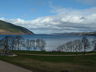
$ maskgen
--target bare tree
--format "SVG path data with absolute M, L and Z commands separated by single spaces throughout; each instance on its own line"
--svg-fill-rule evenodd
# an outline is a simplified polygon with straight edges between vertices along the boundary
M 66 43 L 65 43 L 61 45 L 56 48 L 58 52 L 59 51 L 63 51 L 66 52 L 70 50 L 68 49 Z
M 75 51 L 77 56 L 79 51 L 80 52 L 82 48 L 82 44 L 80 40 L 78 39 L 73 41 L 74 45 L 74 49 L 73 47 L 74 53 Z
M 16 45 L 16 41 L 15 36 L 11 36 L 11 40 L 9 45 L 11 50 L 15 50 Z
M 61 45 L 57 47 L 57 51 L 64 51 L 64 45 Z
M 74 42 L 72 41 L 68 41 L 70 42 L 65 43 L 62 45 L 58 46 L 57 50 L 68 52 L 73 52 L 74 46 Z
M 3 46 L 3 55 L 10 55 L 11 54 L 10 45 L 9 46 L 10 42 L 11 36 L 4 36 L 6 37 L 2 39 L 1 42 Z
M 77 41 L 78 45 L 78 51 L 81 52 L 82 48 L 82 44 L 81 40 L 79 40 Z
M 17 49 L 20 50 L 22 46 L 23 48 L 25 46 L 24 42 L 24 38 L 23 37 L 18 35 L 17 37 L 16 35 L 16 39 L 15 37 L 16 41 Z
M 31 41 L 31 48 L 36 51 L 36 44 L 34 39 L 32 40 Z
M 36 48 L 38 49 L 39 48 L 40 50 L 40 39 L 36 39 Z
M 66 47 L 65 51 L 66 49 L 66 52 L 69 52 L 69 46 L 70 48 L 69 43 L 68 41 L 65 45 Z
M 41 39 L 41 45 L 40 50 L 43 51 L 45 50 L 45 46 L 46 44 L 45 40 Z
M 95 36 L 92 42 L 93 48 L 94 48 L 93 51 L 95 51 L 96 49 L 96 36 Z
M 26 47 L 30 52 L 31 46 L 31 40 L 27 39 L 26 43 Z
M 67 42 L 69 43 L 69 48 L 70 52 L 73 52 L 74 44 L 72 41 Z
M 66 44 L 65 43 L 61 46 L 63 46 L 63 51 L 68 51 L 67 47 L 66 49 Z
M 75 52 L 80 52 L 82 48 L 82 45 L 81 40 L 78 39 L 73 41 L 74 43 L 74 48 Z
M 90 44 L 89 40 L 85 37 L 83 37 L 82 40 L 82 45 L 84 49 L 84 54 L 85 56 L 86 49 L 90 48 Z
M 37 39 L 36 42 L 36 47 L 40 49 L 41 51 L 45 50 L 45 46 L 46 44 L 45 40 L 41 39 Z
M 77 52 L 78 50 L 78 40 L 75 40 L 73 41 L 74 45 L 74 52 Z
M 5 42 L 2 38 L 0 41 L 0 49 L 4 49 L 5 43 Z

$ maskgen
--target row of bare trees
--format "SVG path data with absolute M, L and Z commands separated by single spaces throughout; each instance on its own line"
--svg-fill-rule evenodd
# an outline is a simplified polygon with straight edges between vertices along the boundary
M 45 40 L 41 39 L 25 39 L 21 36 L 17 35 L 19 36 L 7 36 L 8 40 L 8 48 L 12 50 L 19 50 L 24 49 L 37 51 L 35 50 L 41 50 L 41 51 L 45 50 L 45 46 L 46 44 Z M 0 40 L 0 48 L 3 49 L 5 48 L 6 44 L 6 37 Z
M 46 50 L 45 49 L 45 47 L 46 43 L 45 40 L 41 39 L 35 39 L 37 40 L 33 39 L 31 40 L 27 39 L 26 42 L 26 46 L 27 50 L 35 50 L 36 51 L 38 49 L 42 51 Z
M 90 42 L 86 37 L 82 37 L 81 41 L 80 39 L 79 39 L 72 41 L 70 41 L 61 45 L 57 47 L 57 51 L 61 51 L 70 52 L 79 52 L 83 51 L 85 53 L 87 49 L 94 47 L 94 50 L 96 50 L 96 38 L 95 36 L 92 42 Z

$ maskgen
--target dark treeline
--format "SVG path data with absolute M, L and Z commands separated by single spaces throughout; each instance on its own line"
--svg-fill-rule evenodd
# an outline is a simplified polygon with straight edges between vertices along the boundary
M 57 47 L 57 51 L 70 52 L 82 52 L 83 51 L 85 53 L 87 49 L 92 48 L 92 46 L 95 51 L 96 49 L 96 38 L 95 36 L 91 43 L 86 37 L 82 37 L 81 41 L 80 39 L 79 39 L 72 41 L 67 42 Z
M 45 46 L 46 44 L 45 40 L 41 39 L 25 39 L 21 36 L 20 35 L 16 36 L 7 36 L 4 38 L 0 40 L 0 49 L 5 49 L 7 45 L 8 49 L 13 50 L 22 50 L 20 49 L 32 50 L 36 51 L 37 50 L 44 51 L 45 50 Z M 7 39 L 6 40 L 6 38 L 7 38 Z

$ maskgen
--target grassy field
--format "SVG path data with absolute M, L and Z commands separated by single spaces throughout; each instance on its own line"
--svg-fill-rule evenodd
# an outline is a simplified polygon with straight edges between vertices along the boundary
M 5 61 L 21 66 L 25 68 L 27 68 L 35 72 L 62 72 L 63 70 L 67 70 L 69 72 L 96 72 L 96 55 L 88 55 L 82 56 L 84 55 L 80 56 L 42 56 L 26 55 L 18 54 L 18 56 L 12 57 L 4 56 L 0 56 L 0 59 L 4 61 Z M 17 54 L 17 53 L 21 52 L 19 53 L 27 53 L 31 54 L 29 53 L 33 54 L 31 53 L 36 54 L 52 54 L 51 52 L 45 53 L 47 52 L 39 52 L 23 51 L 12 51 Z M 71 54 L 69 53 L 65 53 L 64 54 Z M 62 51 L 61 55 L 62 54 L 64 53 Z M 90 52 L 93 53 L 95 52 Z M 56 54 L 55 52 L 54 54 Z
M 14 50 L 12 52 L 16 54 L 44 54 L 57 55 L 76 55 L 76 52 L 50 52 L 38 51 L 31 51 L 19 50 L 20 51 L 16 50 L 18 51 Z M 92 52 L 88 52 L 85 54 L 92 53 L 96 53 L 96 51 L 90 51 Z M 83 52 L 78 52 L 78 54 L 83 54 Z

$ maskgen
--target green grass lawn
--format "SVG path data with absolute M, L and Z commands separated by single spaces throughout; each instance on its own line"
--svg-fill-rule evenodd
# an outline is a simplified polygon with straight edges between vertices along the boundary
M 16 50 L 18 51 L 13 50 L 12 52 L 18 54 L 18 53 L 31 54 L 54 54 L 55 55 L 60 54 L 58 55 L 67 54 L 76 54 L 72 52 L 68 53 L 70 52 L 50 52 L 38 51 L 30 51 L 18 50 L 20 51 Z
M 16 53 L 17 54 L 21 53 L 26 54 L 44 54 L 57 55 L 72 55 L 77 53 L 75 52 L 50 52 L 38 51 L 31 51 L 19 50 L 20 51 L 16 50 L 13 50 L 12 53 Z M 92 52 L 87 52 L 87 54 L 90 53 L 96 53 L 96 51 L 90 51 Z M 84 54 L 82 52 L 78 52 L 78 54 Z
M 69 72 L 96 72 L 96 55 L 88 55 L 82 56 L 84 55 L 80 56 L 42 56 L 26 55 L 18 54 L 18 56 L 12 57 L 4 56 L 0 56 L 0 59 L 4 61 L 5 61 L 21 66 L 25 68 L 27 68 L 34 71 L 35 72 L 61 72 L 63 70 L 67 70 Z M 32 53 L 29 51 L 12 51 L 15 53 L 20 53 L 18 52 L 25 53 L 30 53 L 28 52 Z M 41 53 L 46 54 L 46 52 L 34 52 L 35 54 L 38 53 L 38 54 Z M 51 54 L 49 53 L 51 52 L 47 53 L 47 54 Z

